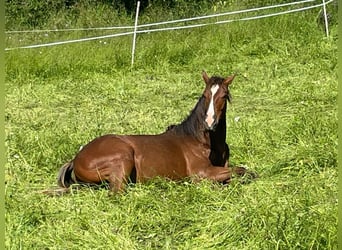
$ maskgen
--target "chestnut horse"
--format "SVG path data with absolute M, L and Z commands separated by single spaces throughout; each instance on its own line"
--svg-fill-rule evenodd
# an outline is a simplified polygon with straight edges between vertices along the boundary
M 234 172 L 239 175 L 245 174 L 246 169 L 242 167 L 231 168 L 228 163 L 229 153 L 229 148 L 226 142 L 226 113 L 227 103 L 231 98 L 228 86 L 232 83 L 235 75 L 225 78 L 214 76 L 210 78 L 205 72 L 201 73 L 205 83 L 204 92 L 188 117 L 178 125 L 172 125 L 163 133 L 156 135 L 119 135 L 109 134 L 96 138 L 83 147 L 70 162 L 66 163 L 60 170 L 58 176 L 58 186 L 68 188 L 75 183 L 100 184 L 107 181 L 112 192 L 118 192 L 124 190 L 125 185 L 130 181 L 135 182 L 143 182 L 157 176 L 176 180 L 188 177 L 205 178 L 215 181 L 228 183 L 231 179 Z

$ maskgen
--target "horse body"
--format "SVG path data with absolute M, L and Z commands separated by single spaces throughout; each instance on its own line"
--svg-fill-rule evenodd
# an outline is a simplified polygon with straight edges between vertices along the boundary
M 226 142 L 226 107 L 230 97 L 228 86 L 232 81 L 234 76 L 226 78 L 215 77 L 209 78 L 204 71 L 203 78 L 207 86 L 197 104 L 188 117 L 180 124 L 170 126 L 168 130 L 158 135 L 106 135 L 96 138 L 83 147 L 76 155 L 74 159 L 62 167 L 59 172 L 58 181 L 59 186 L 68 188 L 73 183 L 87 183 L 98 184 L 102 182 L 109 182 L 110 190 L 115 192 L 123 190 L 126 183 L 130 180 L 134 182 L 143 182 L 154 177 L 158 176 L 176 180 L 191 176 L 210 179 L 215 181 L 228 182 L 232 176 L 233 169 L 228 166 L 229 148 Z M 240 167 L 233 170 L 239 174 L 245 174 L 245 169 Z
M 129 136 L 107 135 L 98 138 L 86 145 L 77 155 L 73 161 L 74 172 L 77 177 L 77 181 L 89 183 L 99 183 L 107 180 L 118 189 L 122 189 L 121 185 L 126 182 L 129 178 L 134 179 L 138 182 L 142 182 L 154 177 L 159 176 L 169 178 L 175 180 L 190 176 L 199 171 L 198 169 L 208 167 L 210 164 L 209 158 L 210 148 L 203 148 L 202 144 L 192 138 L 174 136 L 170 131 L 159 135 L 133 135 Z M 131 174 L 134 170 L 136 174 L 135 178 Z

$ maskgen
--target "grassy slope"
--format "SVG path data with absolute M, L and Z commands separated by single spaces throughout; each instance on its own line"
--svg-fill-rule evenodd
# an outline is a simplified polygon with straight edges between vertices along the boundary
M 311 16 L 299 14 L 277 18 L 175 32 L 147 34 L 138 37 L 135 68 L 130 70 L 130 51 L 131 41 L 129 37 L 107 40 L 107 44 L 94 42 L 39 49 L 8 52 L 6 56 L 7 72 L 6 127 L 8 154 L 8 163 L 6 167 L 6 244 L 7 248 L 44 249 L 144 249 L 160 247 L 167 249 L 201 249 L 205 248 L 226 249 L 309 249 L 336 249 L 337 203 L 337 134 L 336 99 L 337 95 L 336 52 L 336 39 L 326 39 Z M 226 75 L 235 72 L 239 73 L 231 89 L 234 100 L 228 111 L 228 142 L 232 149 L 231 161 L 235 164 L 246 164 L 261 175 L 257 181 L 243 185 L 236 181 L 226 188 L 205 181 L 196 185 L 188 181 L 177 183 L 159 180 L 142 185 L 130 186 L 124 195 L 108 197 L 107 190 L 82 189 L 62 197 L 48 197 L 41 195 L 38 191 L 54 185 L 57 169 L 76 152 L 80 145 L 99 135 L 107 133 L 150 134 L 162 132 L 169 124 L 181 121 L 194 105 L 203 88 L 200 72 L 204 68 L 210 74 Z M 22 43 L 42 39 L 53 39 L 51 33 L 49 38 L 24 36 Z M 11 35 L 7 46 L 16 46 L 19 42 L 19 36 Z

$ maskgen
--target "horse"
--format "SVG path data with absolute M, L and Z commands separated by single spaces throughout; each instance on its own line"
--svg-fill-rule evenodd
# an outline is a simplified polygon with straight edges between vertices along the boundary
M 209 77 L 204 70 L 201 74 L 205 84 L 204 90 L 197 103 L 191 112 L 181 123 L 169 126 L 167 130 L 159 134 L 153 135 L 125 135 L 107 134 L 96 138 L 80 149 L 73 159 L 61 167 L 58 174 L 57 181 L 59 187 L 67 189 L 73 184 L 81 183 L 99 185 L 103 183 L 109 183 L 109 190 L 113 193 L 122 192 L 128 182 L 141 183 L 156 177 L 166 178 L 172 180 L 179 180 L 184 178 L 207 179 L 218 182 L 230 183 L 233 174 L 244 175 L 248 169 L 241 167 L 230 167 L 229 162 L 229 147 L 226 141 L 226 118 L 227 102 L 232 102 L 229 87 L 235 76 L 234 74 L 225 78 L 217 76 Z

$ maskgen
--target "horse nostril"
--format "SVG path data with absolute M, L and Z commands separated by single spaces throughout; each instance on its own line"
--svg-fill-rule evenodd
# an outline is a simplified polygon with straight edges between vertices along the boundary
M 215 131 L 216 128 L 218 123 L 217 124 L 217 120 L 215 119 L 213 124 L 211 125 L 210 130 Z

